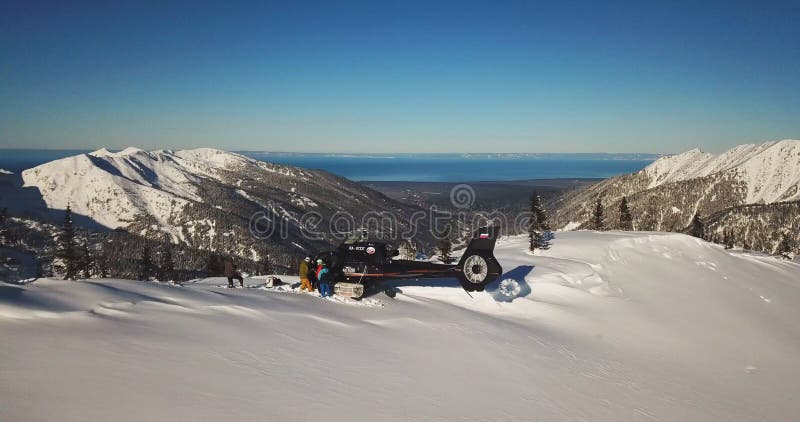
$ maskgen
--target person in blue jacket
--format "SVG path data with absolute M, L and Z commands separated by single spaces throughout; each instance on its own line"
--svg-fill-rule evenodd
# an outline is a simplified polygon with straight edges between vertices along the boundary
M 318 267 L 317 274 L 316 274 L 319 285 L 320 296 L 324 298 L 325 297 L 332 296 L 331 287 L 331 274 L 325 263 L 321 258 L 317 260 Z

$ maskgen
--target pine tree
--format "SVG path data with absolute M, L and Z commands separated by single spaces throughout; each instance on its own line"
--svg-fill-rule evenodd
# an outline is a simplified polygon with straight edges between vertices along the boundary
M 89 248 L 88 243 L 88 239 L 84 239 L 82 244 L 78 267 L 83 276 L 84 279 L 90 279 L 92 274 L 92 269 L 94 266 L 94 260 Z
M 224 264 L 221 256 L 215 253 L 209 254 L 206 270 L 208 276 L 218 276 L 223 274 L 224 270 Z
M 174 272 L 173 277 L 175 281 L 183 281 L 187 279 L 185 275 L 185 269 L 187 266 L 187 253 L 183 244 L 179 244 L 178 247 L 173 256 L 176 270 Z
M 606 229 L 605 224 L 603 213 L 603 206 L 600 198 L 598 198 L 596 204 L 593 214 L 592 223 L 594 230 L 603 231 Z
M 402 243 L 398 249 L 398 255 L 399 259 L 415 260 L 416 255 L 416 249 L 414 244 L 409 240 L 407 240 Z
M 541 198 L 536 191 L 531 195 L 530 206 L 530 218 L 528 226 L 529 244 L 529 249 L 532 253 L 537 249 L 548 249 L 550 245 L 550 241 L 551 235 L 547 214 L 542 205 Z
M 260 269 L 263 275 L 268 275 L 273 273 L 272 263 L 270 259 L 269 250 L 265 247 L 262 253 L 260 261 Z
M 149 244 L 145 244 L 143 248 L 142 257 L 140 263 L 140 270 L 138 278 L 140 280 L 148 280 L 153 274 L 153 270 L 154 266 L 151 257 L 150 248 Z
M 172 251 L 170 245 L 166 245 L 163 249 L 161 255 L 161 260 L 159 268 L 159 272 L 158 281 L 169 281 L 174 280 L 175 266 L 173 258 Z
M 96 263 L 98 271 L 98 276 L 101 278 L 108 278 L 109 274 L 108 261 L 105 249 L 102 243 L 98 245 L 99 249 L 98 248 Z
M 0 246 L 6 245 L 10 243 L 10 234 L 8 226 L 7 208 L 3 207 L 4 208 L 0 208 Z
M 732 231 L 733 230 L 725 230 L 724 233 L 723 238 L 724 248 L 727 249 L 732 249 L 734 246 L 734 237 Z
M 623 195 L 620 205 L 619 212 L 620 210 L 619 224 L 620 230 L 629 231 L 633 230 L 633 220 L 628 204 L 627 198 Z
M 112 277 L 110 263 L 112 262 L 110 258 L 113 251 L 112 244 L 113 246 L 113 240 L 109 235 L 105 235 L 101 241 L 96 245 L 96 259 L 98 274 L 100 278 L 107 278 Z M 115 261 L 113 266 L 114 270 L 119 268 L 119 261 Z
M 452 260 L 450 254 L 452 250 L 451 232 L 452 230 L 449 222 L 446 227 L 443 235 L 439 242 L 440 258 L 443 263 L 449 264 Z
M 693 218 L 690 225 L 688 232 L 689 235 L 699 238 L 704 238 L 705 232 L 705 227 L 704 223 L 700 217 L 698 212 L 696 213 Z
M 78 257 L 76 252 L 75 233 L 70 206 L 67 205 L 64 222 L 57 240 L 57 246 L 56 257 L 62 261 L 65 270 L 64 275 L 64 280 L 75 280 L 78 268 Z
M 790 236 L 786 234 L 784 234 L 780 243 L 777 250 L 778 254 L 787 259 L 792 259 L 794 254 L 794 246 L 792 240 Z

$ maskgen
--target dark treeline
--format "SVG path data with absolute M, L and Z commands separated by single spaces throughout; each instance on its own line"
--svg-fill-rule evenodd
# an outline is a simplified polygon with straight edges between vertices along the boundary
M 556 202 L 552 225 L 557 228 L 599 229 L 680 232 L 723 244 L 729 248 L 735 247 L 773 254 L 782 254 L 781 250 L 788 249 L 797 254 L 800 241 L 800 208 L 797 202 L 784 202 L 748 205 L 748 186 L 731 173 L 717 173 L 703 177 L 658 185 L 650 188 L 652 180 L 644 171 L 608 179 L 587 188 L 569 192 Z
M 770 204 L 758 204 L 733 207 L 708 215 L 705 219 L 704 236 L 707 240 L 723 244 L 729 247 L 739 247 L 749 250 L 760 251 L 772 254 L 790 255 L 800 253 L 800 202 L 795 201 Z
M 631 208 L 626 196 L 605 203 L 599 196 L 585 212 L 591 216 L 578 228 L 594 230 L 621 230 L 666 231 L 683 233 L 712 242 L 722 244 L 728 249 L 736 247 L 747 250 L 791 257 L 800 252 L 800 201 L 765 204 L 738 205 L 708 213 L 702 208 L 697 210 L 688 221 L 675 220 L 675 215 L 681 215 L 676 207 L 656 206 L 657 201 L 642 199 L 640 194 L 638 204 L 645 204 L 644 209 Z M 616 212 L 608 218 L 605 211 L 616 208 Z M 669 217 L 653 220 L 652 216 Z
M 221 276 L 223 271 L 222 261 L 226 258 L 231 258 L 240 270 L 250 275 L 281 274 L 294 273 L 297 261 L 303 257 L 269 253 L 266 246 L 262 255 L 256 259 L 192 248 L 182 244 L 174 244 L 164 241 L 157 241 L 133 235 L 124 231 L 113 231 L 106 234 L 94 234 L 86 241 L 90 244 L 88 249 L 94 256 L 91 260 L 94 264 L 90 271 L 93 276 L 132 279 L 153 279 L 161 281 L 181 281 L 210 276 Z
M 70 279 L 101 278 L 105 277 L 131 279 L 169 281 L 183 281 L 201 277 L 222 275 L 221 263 L 225 257 L 232 258 L 240 270 L 250 275 L 283 274 L 294 273 L 296 264 L 303 257 L 301 252 L 291 254 L 277 247 L 274 252 L 266 241 L 260 241 L 257 256 L 246 257 L 172 243 L 163 235 L 155 239 L 136 235 L 124 230 L 97 232 L 75 226 L 71 221 L 70 212 L 65 212 L 64 220 L 60 226 L 21 218 L 8 216 L 5 210 L 0 209 L 0 246 L 34 258 L 38 267 L 33 276 L 58 276 Z

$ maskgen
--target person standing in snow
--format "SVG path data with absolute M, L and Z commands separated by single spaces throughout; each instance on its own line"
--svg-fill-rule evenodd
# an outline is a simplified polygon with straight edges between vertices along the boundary
M 321 269 L 321 265 L 319 263 L 320 260 L 316 260 L 310 265 L 314 266 L 310 269 L 309 278 L 311 282 L 312 290 L 319 290 L 319 281 L 317 275 Z
M 313 292 L 314 290 L 309 279 L 309 265 L 311 261 L 311 258 L 307 256 L 301 261 L 299 271 L 299 276 L 301 281 L 301 285 L 300 289 L 301 291 L 306 290 L 309 292 Z
M 324 298 L 332 295 L 330 283 L 331 274 L 325 263 L 322 259 L 317 259 L 318 268 L 316 276 L 319 284 L 320 297 Z
M 244 288 L 243 282 L 243 278 L 241 274 L 236 271 L 236 267 L 230 257 L 227 257 L 224 262 L 224 274 L 228 281 L 228 288 L 234 288 L 233 279 L 239 280 L 240 286 Z

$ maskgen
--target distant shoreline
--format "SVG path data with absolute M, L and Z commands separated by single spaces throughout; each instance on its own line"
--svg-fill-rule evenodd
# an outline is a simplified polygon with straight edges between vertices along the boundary
M 608 154 L 580 153 L 570 154 L 496 153 L 466 154 L 458 153 L 436 154 L 339 154 L 317 153 L 275 153 L 234 151 L 249 158 L 281 165 L 323 170 L 356 182 L 440 182 L 449 183 L 471 181 L 514 183 L 525 181 L 603 179 L 640 170 L 656 159 L 658 154 Z M 88 150 L 77 150 L 5 149 L 0 156 L 0 168 L 19 174 L 23 171 L 42 164 L 67 157 L 92 152 Z
M 491 185 L 541 186 L 563 187 L 565 185 L 599 182 L 607 178 L 573 178 L 566 177 L 562 178 L 527 179 L 513 180 L 474 180 L 452 181 L 395 181 L 391 180 L 381 181 L 355 181 L 358 183 L 369 186 L 374 185 L 390 186 L 425 185 L 429 186 L 442 185 L 474 184 Z
M 359 158 L 392 158 L 397 157 L 406 158 L 417 157 L 421 158 L 426 156 L 436 158 L 447 157 L 470 158 L 484 158 L 488 157 L 499 158 L 562 158 L 566 157 L 579 158 L 603 158 L 625 160 L 656 159 L 673 153 L 620 152 L 491 152 L 487 151 L 479 152 L 409 152 L 387 153 L 367 152 L 357 153 L 343 152 L 339 153 L 333 152 L 302 152 L 280 151 L 242 150 L 225 150 L 231 152 L 247 156 L 260 155 L 282 157 L 290 156 L 299 157 L 306 156 L 310 157 Z M 45 154 L 65 152 L 76 154 L 93 152 L 96 148 L 10 148 L 0 147 L 0 152 L 40 152 Z M 179 150 L 174 148 L 157 148 L 153 150 Z M 125 148 L 108 148 L 113 152 L 120 151 Z M 211 148 L 222 148 L 207 146 Z M 145 150 L 151 149 L 141 148 Z

